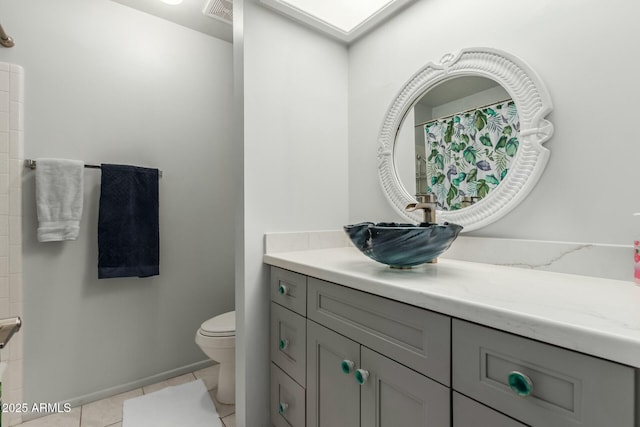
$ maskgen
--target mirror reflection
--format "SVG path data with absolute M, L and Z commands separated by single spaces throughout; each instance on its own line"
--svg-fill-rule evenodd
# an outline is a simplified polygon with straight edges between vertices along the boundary
M 394 158 L 396 170 L 404 187 L 418 199 L 425 194 L 434 194 L 439 209 L 449 211 L 462 209 L 484 198 L 500 185 L 507 175 L 519 146 L 520 121 L 515 103 L 505 89 L 492 79 L 476 76 L 464 76 L 451 79 L 438 84 L 418 99 L 405 117 L 396 137 Z

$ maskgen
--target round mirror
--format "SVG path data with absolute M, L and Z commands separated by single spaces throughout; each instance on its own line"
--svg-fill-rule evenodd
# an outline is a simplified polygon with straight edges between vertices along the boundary
M 548 160 L 548 150 L 541 145 L 552 135 L 553 127 L 544 117 L 552 110 L 550 98 L 540 79 L 526 64 L 512 55 L 494 49 L 477 48 L 462 50 L 457 56 L 447 54 L 438 65 L 429 63 L 408 81 L 394 100 L 385 118 L 379 138 L 380 179 L 385 193 L 392 204 L 405 218 L 415 222 L 422 221 L 419 213 L 405 211 L 405 207 L 425 195 L 433 194 L 439 209 L 437 213 L 438 222 L 448 221 L 464 226 L 464 231 L 471 231 L 495 221 L 517 205 L 536 184 Z

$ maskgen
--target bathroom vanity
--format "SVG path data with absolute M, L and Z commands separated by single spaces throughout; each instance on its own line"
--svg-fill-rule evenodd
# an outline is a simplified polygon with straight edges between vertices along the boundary
M 505 267 L 445 259 L 409 270 L 394 270 L 365 258 L 353 246 L 266 254 L 263 261 L 270 265 L 271 307 L 271 410 L 273 426 L 359 426 L 516 427 L 605 426 L 640 427 L 640 288 L 629 282 Z
M 373 259 L 395 266 L 415 265 L 396 260 L 430 244 L 405 235 L 410 226 L 394 224 L 381 227 L 361 223 L 344 227 L 356 245 L 312 245 L 313 234 L 291 233 L 292 249 L 273 251 L 267 234 L 265 263 L 271 265 L 271 419 L 274 426 L 341 427 L 518 427 L 640 427 L 640 288 L 629 282 L 444 259 L 407 270 L 393 269 L 364 257 L 375 253 L 377 235 L 390 257 Z M 543 144 L 552 137 L 554 125 L 545 118 L 552 110 L 551 97 L 540 77 L 527 63 L 509 52 L 483 47 L 467 48 L 421 67 L 399 90 L 381 124 L 377 149 L 379 182 L 390 204 L 410 224 L 424 223 L 453 224 L 470 232 L 497 221 L 521 203 L 542 176 L 550 154 Z M 428 195 L 431 214 L 437 205 L 437 218 L 426 219 L 414 209 Z M 373 230 L 368 234 L 359 232 L 363 225 Z

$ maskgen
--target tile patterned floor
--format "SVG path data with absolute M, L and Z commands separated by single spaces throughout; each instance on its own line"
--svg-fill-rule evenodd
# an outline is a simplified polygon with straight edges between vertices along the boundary
M 234 405 L 228 405 L 218 402 L 215 398 L 218 376 L 218 364 L 211 367 L 169 379 L 161 382 L 87 404 L 74 408 L 68 413 L 53 414 L 26 422 L 18 425 L 18 427 L 122 427 L 122 416 L 123 402 L 127 399 L 156 391 L 169 386 L 178 385 L 197 380 L 202 379 L 207 387 L 212 400 L 225 427 L 236 427 Z

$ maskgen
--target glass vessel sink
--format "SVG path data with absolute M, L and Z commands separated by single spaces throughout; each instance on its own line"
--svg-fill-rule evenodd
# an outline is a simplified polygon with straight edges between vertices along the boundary
M 419 225 L 399 223 L 382 223 L 364 222 L 343 227 L 355 246 L 365 255 L 376 261 L 390 266 L 394 268 L 408 268 L 428 262 L 436 258 L 447 250 L 463 228 L 459 225 L 450 223 L 437 224 L 433 223 L 423 223 Z

